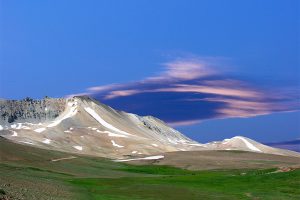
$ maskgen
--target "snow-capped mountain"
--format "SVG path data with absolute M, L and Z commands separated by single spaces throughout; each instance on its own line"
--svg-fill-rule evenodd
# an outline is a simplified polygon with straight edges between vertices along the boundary
M 139 155 L 149 155 L 169 151 L 192 150 L 198 143 L 186 137 L 179 132 L 168 126 L 160 120 L 150 116 L 141 117 L 134 114 L 117 111 L 86 96 L 63 99 L 51 99 L 35 100 L 27 99 L 20 101 L 16 101 L 2 100 L 0 104 L 1 123 L 0 130 L 0 135 L 15 142 L 38 146 L 44 148 L 108 157 L 112 158 L 116 158 Z
M 114 109 L 86 96 L 78 96 L 78 97 L 54 99 L 50 98 L 46 98 L 42 100 L 33 100 L 29 98 L 20 101 L 10 100 L 0 100 L 0 136 L 16 142 L 28 145 L 32 145 L 43 148 L 104 157 L 118 159 L 123 158 L 140 157 L 144 155 L 157 155 L 165 152 L 176 151 L 215 150 L 240 150 L 285 155 L 299 156 L 299 154 L 294 152 L 272 148 L 243 137 L 235 137 L 224 141 L 201 144 L 188 138 L 158 119 L 151 116 L 145 116 L 143 117 L 133 114 L 115 110 Z
M 298 152 L 295 152 L 283 149 L 274 148 L 257 142 L 251 139 L 244 137 L 240 136 L 236 136 L 230 139 L 225 139 L 222 141 L 218 141 L 212 142 L 205 144 L 204 145 L 207 150 L 235 150 L 250 151 L 260 153 L 283 155 L 295 156 L 299 157 L 300 155 Z

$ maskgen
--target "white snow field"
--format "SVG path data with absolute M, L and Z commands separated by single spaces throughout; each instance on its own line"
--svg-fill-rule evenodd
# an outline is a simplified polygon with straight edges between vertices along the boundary
M 162 159 L 165 157 L 162 155 L 158 155 L 156 156 L 152 156 L 140 158 L 128 159 L 113 160 L 116 162 L 125 162 L 129 161 L 142 160 L 153 160 Z

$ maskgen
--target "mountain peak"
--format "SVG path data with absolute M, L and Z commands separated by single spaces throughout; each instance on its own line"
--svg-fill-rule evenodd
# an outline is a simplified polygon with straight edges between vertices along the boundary
M 6 117 L 1 119 L 1 125 L 2 129 L 0 135 L 19 143 L 23 143 L 51 149 L 115 158 L 120 158 L 146 154 L 147 155 L 169 151 L 190 150 L 194 148 L 193 144 L 198 143 L 186 137 L 179 132 L 168 126 L 162 121 L 150 116 L 144 117 L 124 112 L 118 111 L 87 96 L 76 96 L 64 99 L 51 99 L 51 98 L 26 102 L 22 101 L 3 101 L 0 112 L 1 115 L 9 111 L 9 115 L 15 116 L 13 121 L 8 121 Z M 57 113 L 55 116 L 48 113 Z

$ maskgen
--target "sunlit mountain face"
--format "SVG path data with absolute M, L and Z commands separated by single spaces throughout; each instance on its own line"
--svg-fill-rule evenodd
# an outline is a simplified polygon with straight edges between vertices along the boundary
M 225 138 L 221 141 L 213 141 L 206 143 L 200 143 L 189 138 L 178 131 L 170 127 L 165 123 L 159 119 L 152 116 L 142 116 L 122 111 L 116 110 L 87 96 L 74 96 L 76 97 L 52 99 L 54 98 L 45 98 L 40 100 L 36 100 L 28 98 L 18 101 L 14 100 L 0 100 L 0 136 L 17 143 L 52 150 L 103 157 L 111 159 L 116 159 L 121 162 L 126 161 L 145 159 L 163 159 L 166 152 L 213 151 L 241 151 L 252 152 L 262 154 L 270 154 L 295 157 L 300 157 L 300 154 L 292 151 L 269 147 L 253 140 L 242 136 L 237 136 L 230 138 Z

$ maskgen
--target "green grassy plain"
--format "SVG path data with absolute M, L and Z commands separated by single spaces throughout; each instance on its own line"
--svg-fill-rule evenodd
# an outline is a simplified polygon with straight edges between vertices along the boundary
M 282 173 L 271 173 L 277 169 L 242 169 L 198 171 L 191 171 L 168 166 L 142 165 L 138 166 L 113 162 L 107 159 L 75 155 L 59 152 L 39 149 L 12 143 L 0 138 L 0 199 L 24 199 L 28 200 L 43 199 L 66 199 L 79 200 L 96 199 L 102 200 L 122 199 L 126 200 L 143 199 L 170 199 L 174 200 L 191 199 L 270 199 L 300 199 L 300 170 L 296 170 Z M 52 159 L 62 158 L 73 156 L 77 158 L 53 162 Z

